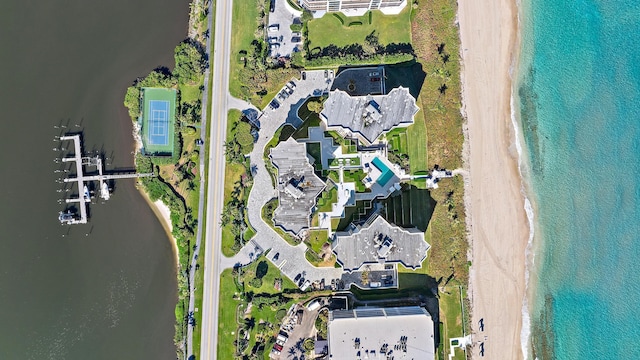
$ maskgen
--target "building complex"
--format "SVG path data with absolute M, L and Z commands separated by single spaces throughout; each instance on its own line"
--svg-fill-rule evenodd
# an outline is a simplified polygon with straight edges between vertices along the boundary
M 435 356 L 434 323 L 430 315 L 424 308 L 415 306 L 407 307 L 375 308 L 358 308 L 351 310 L 330 311 L 328 326 L 328 359 L 343 359 L 409 359 L 432 360 Z

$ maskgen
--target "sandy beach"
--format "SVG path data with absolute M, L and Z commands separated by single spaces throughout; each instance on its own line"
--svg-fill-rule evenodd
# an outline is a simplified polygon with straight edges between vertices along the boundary
M 511 119 L 511 83 L 510 72 L 517 43 L 517 8 L 513 0 L 460 0 L 458 16 L 461 36 L 461 51 L 463 59 L 463 105 L 467 118 L 467 134 L 468 138 L 466 162 L 470 175 L 466 191 L 471 237 L 472 266 L 470 276 L 470 295 L 472 303 L 473 358 L 480 359 L 478 342 L 484 342 L 484 359 L 523 359 L 521 340 L 523 298 L 525 294 L 525 251 L 529 235 L 529 228 L 524 206 L 524 197 L 521 192 L 522 184 L 517 166 L 518 157 L 515 145 L 515 134 Z M 484 331 L 479 330 L 479 322 L 483 318 Z
M 174 253 L 177 264 L 179 260 L 178 255 L 179 249 L 178 249 L 176 241 L 172 235 L 172 226 L 170 216 L 171 213 L 169 207 L 160 200 L 152 202 L 148 195 L 140 188 L 139 191 L 161 223 L 164 229 L 174 248 Z

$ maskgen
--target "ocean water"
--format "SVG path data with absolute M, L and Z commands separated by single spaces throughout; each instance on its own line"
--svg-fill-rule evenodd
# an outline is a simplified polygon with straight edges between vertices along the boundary
M 528 192 L 535 209 L 535 235 L 530 280 L 531 359 L 640 359 L 640 346 L 634 343 L 640 334 L 640 277 L 638 273 L 640 261 L 640 2 L 627 0 L 526 0 L 520 6 L 522 45 L 514 98 L 519 108 L 519 124 L 524 140 L 524 174 L 528 184 Z

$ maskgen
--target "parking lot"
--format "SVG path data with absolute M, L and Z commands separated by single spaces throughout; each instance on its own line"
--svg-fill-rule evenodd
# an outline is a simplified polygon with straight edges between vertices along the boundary
M 332 90 L 338 89 L 346 92 L 352 96 L 360 96 L 384 94 L 386 90 L 385 87 L 385 70 L 383 66 L 373 67 L 351 68 L 340 71 L 336 76 L 331 89 Z
M 294 52 L 299 51 L 302 46 L 302 41 L 301 34 L 293 32 L 290 27 L 294 22 L 300 23 L 300 18 L 301 14 L 290 7 L 285 0 L 271 0 L 273 5 L 272 12 L 269 12 L 268 17 L 267 38 L 270 48 L 270 55 L 275 58 L 278 57 L 288 57 Z

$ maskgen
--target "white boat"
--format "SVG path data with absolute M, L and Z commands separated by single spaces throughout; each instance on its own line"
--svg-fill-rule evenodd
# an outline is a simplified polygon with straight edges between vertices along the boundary
M 101 184 L 100 197 L 105 200 L 109 200 L 110 196 L 110 194 L 108 186 L 106 182 L 102 182 Z
M 68 210 L 69 211 L 63 212 L 59 212 L 59 220 L 61 223 L 62 224 L 74 223 L 76 220 L 75 214 Z
M 84 190 L 83 188 L 84 194 L 84 198 L 85 202 L 90 202 L 90 193 L 88 188 L 87 185 L 84 185 Z

